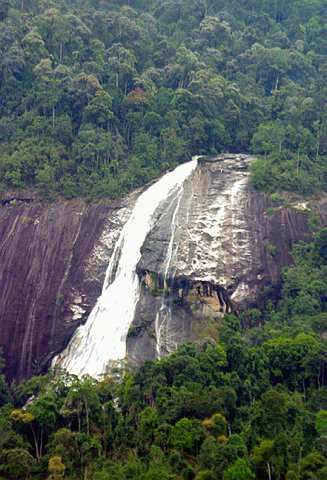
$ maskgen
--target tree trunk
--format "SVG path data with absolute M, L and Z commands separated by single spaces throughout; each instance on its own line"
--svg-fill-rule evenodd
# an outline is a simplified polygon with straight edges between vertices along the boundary
M 87 433 L 89 436 L 89 413 L 88 406 L 86 398 L 84 402 L 85 403 L 86 417 L 86 421 Z
M 33 437 L 35 450 L 35 454 L 38 462 L 40 459 L 39 449 L 38 445 L 37 436 L 33 426 L 31 424 L 31 429 Z
M 299 176 L 300 164 L 300 153 L 298 149 L 297 156 L 297 176 Z
M 320 138 L 321 126 L 320 124 L 317 132 L 316 145 L 316 160 L 317 160 L 319 156 L 320 144 Z
M 300 478 L 300 468 L 302 457 L 302 447 L 300 447 L 299 454 L 299 456 L 297 464 L 298 475 Z
M 41 459 L 43 452 L 43 429 L 41 429 L 40 440 L 39 453 Z
M 81 422 L 80 415 L 78 412 L 77 416 L 78 420 L 78 432 L 81 433 Z
M 269 480 L 271 480 L 271 469 L 270 464 L 271 463 L 267 462 L 268 477 Z
M 59 55 L 60 63 L 62 62 L 63 58 L 63 44 L 64 43 L 60 42 L 60 50 Z

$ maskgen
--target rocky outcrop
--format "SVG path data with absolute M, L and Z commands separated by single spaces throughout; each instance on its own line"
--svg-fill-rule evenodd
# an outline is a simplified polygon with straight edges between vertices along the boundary
M 326 225 L 326 198 L 306 202 L 294 196 L 283 196 L 273 201 L 270 196 L 255 191 L 249 181 L 249 165 L 251 157 L 244 155 L 223 155 L 216 158 L 200 160 L 199 166 L 184 188 L 184 192 L 176 215 L 176 204 L 169 198 L 157 212 L 157 220 L 142 249 L 142 257 L 137 269 L 142 282 L 142 291 L 127 344 L 128 355 L 132 362 L 138 364 L 144 360 L 163 355 L 174 350 L 179 343 L 195 339 L 204 335 L 213 323 L 218 321 L 225 311 L 237 311 L 262 304 L 266 296 L 278 295 L 282 268 L 291 262 L 290 250 L 294 242 L 309 240 L 311 235 L 308 223 L 314 214 Z
M 252 158 L 242 155 L 226 155 L 211 159 L 201 159 L 198 167 L 186 181 L 181 196 L 173 192 L 157 209 L 154 225 L 142 247 L 142 257 L 137 268 L 141 286 L 141 293 L 127 340 L 127 356 L 132 365 L 173 351 L 179 343 L 189 340 L 198 340 L 217 335 L 217 325 L 225 311 L 234 311 L 260 304 L 266 296 L 278 292 L 282 267 L 291 262 L 290 249 L 294 242 L 311 239 L 309 224 L 315 216 L 327 225 L 327 197 L 305 202 L 299 198 L 287 196 L 274 201 L 268 196 L 253 190 L 249 182 L 248 165 Z M 122 228 L 130 214 L 139 192 L 135 192 L 121 201 L 106 201 L 89 204 L 82 200 L 59 200 L 49 204 L 42 202 L 33 194 L 7 194 L 0 197 L 0 342 L 6 361 L 8 378 L 18 380 L 41 372 L 46 369 L 54 355 L 63 350 L 80 324 L 85 322 L 101 291 L 110 257 Z
M 62 350 L 79 324 L 85 320 L 101 291 L 108 261 L 121 227 L 130 211 L 128 201 L 120 202 L 103 202 L 88 204 L 82 200 L 65 201 L 61 200 L 48 204 L 41 202 L 34 196 L 7 195 L 2 195 L 0 202 L 0 342 L 7 366 L 6 371 L 8 378 L 18 380 L 44 371 L 54 354 Z
M 130 364 L 137 365 L 147 360 L 163 356 L 173 351 L 182 343 L 186 341 L 200 341 L 209 337 L 218 340 L 217 322 L 219 324 L 225 313 L 229 313 L 234 309 L 223 288 L 208 281 L 194 281 L 186 277 L 177 277 L 166 279 L 165 284 L 162 277 L 157 276 L 152 272 L 145 272 L 141 280 L 141 297 L 136 309 L 134 321 L 128 333 L 127 344 L 128 359 Z

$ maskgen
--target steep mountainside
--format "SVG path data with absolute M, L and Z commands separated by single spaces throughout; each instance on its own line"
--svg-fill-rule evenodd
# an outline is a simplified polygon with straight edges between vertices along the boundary
M 36 374 L 43 370 L 56 351 L 61 350 L 80 322 L 89 312 L 101 290 L 103 278 L 110 255 L 112 244 L 116 239 L 117 227 L 122 220 L 126 202 L 86 204 L 83 200 L 59 201 L 49 205 L 39 202 L 33 195 L 21 200 L 10 194 L 1 198 L 0 219 L 0 344 L 3 348 L 9 377 L 18 379 Z M 117 211 L 121 212 L 117 218 Z
M 254 190 L 249 180 L 248 164 L 253 159 L 245 155 L 224 155 L 211 159 L 201 159 L 195 174 L 185 183 L 183 195 L 178 204 L 169 198 L 158 208 L 156 224 L 148 236 L 142 248 L 142 257 L 138 265 L 138 272 L 142 282 L 142 290 L 136 310 L 134 323 L 130 330 L 127 345 L 128 357 L 137 363 L 170 353 L 176 349 L 177 345 L 188 340 L 210 337 L 213 323 L 218 321 L 224 313 L 260 305 L 266 297 L 276 298 L 279 289 L 282 267 L 291 262 L 290 250 L 295 241 L 311 239 L 308 222 L 314 213 L 326 222 L 327 200 L 304 202 L 298 198 L 275 202 L 268 196 Z
M 267 287 L 278 286 L 282 266 L 290 262 L 289 248 L 296 241 L 309 238 L 308 220 L 310 216 L 304 205 L 297 201 L 290 202 L 288 206 L 277 206 L 265 195 L 254 191 L 249 183 L 247 169 L 248 156 L 226 155 L 210 161 L 201 161 L 198 167 L 185 183 L 182 196 L 177 206 L 175 198 L 167 198 L 156 211 L 156 221 L 142 248 L 142 257 L 137 268 L 142 285 L 140 297 L 127 342 L 128 357 L 135 363 L 171 351 L 179 342 L 200 337 L 208 326 L 199 322 L 215 321 L 223 311 L 251 305 L 263 298 Z M 40 202 L 32 194 L 20 199 L 9 194 L 1 198 L 0 219 L 0 344 L 3 348 L 9 377 L 19 379 L 43 371 L 54 354 L 62 350 L 80 323 L 85 321 L 100 293 L 109 259 L 122 227 L 132 210 L 139 193 L 135 192 L 122 201 L 87 204 L 81 200 L 61 201 L 48 205 Z M 316 203 L 317 211 L 326 223 L 327 201 L 323 199 Z

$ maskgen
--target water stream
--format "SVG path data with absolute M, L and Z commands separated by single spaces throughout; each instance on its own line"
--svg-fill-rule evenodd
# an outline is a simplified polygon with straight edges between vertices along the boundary
M 184 182 L 191 174 L 197 166 L 197 158 L 178 167 L 163 176 L 140 195 L 128 220 L 123 228 L 108 267 L 102 292 L 86 323 L 78 328 L 66 349 L 54 359 L 53 365 L 62 367 L 69 372 L 80 376 L 86 374 L 97 377 L 105 373 L 111 365 L 124 360 L 126 355 L 126 339 L 129 328 L 133 320 L 135 309 L 140 293 L 140 286 L 136 268 L 141 256 L 141 249 L 146 237 L 153 225 L 153 220 L 157 209 L 162 201 L 166 200 L 169 195 L 176 194 L 178 207 L 182 195 Z M 168 272 L 170 262 L 168 257 L 166 268 Z M 171 243 L 169 251 L 173 248 Z M 172 238 L 174 232 L 172 227 Z

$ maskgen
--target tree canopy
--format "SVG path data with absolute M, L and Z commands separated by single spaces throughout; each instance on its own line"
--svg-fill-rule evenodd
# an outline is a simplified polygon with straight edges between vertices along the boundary
M 183 345 L 173 354 L 159 361 L 149 362 L 136 371 L 122 371 L 120 375 L 109 376 L 97 381 L 87 376 L 79 379 L 64 372 L 49 372 L 46 376 L 33 378 L 20 385 L 7 386 L 0 376 L 0 477 L 9 480 L 39 479 L 94 480 L 252 480 L 256 479 L 287 480 L 325 480 L 327 468 L 326 457 L 327 450 L 326 327 L 326 230 L 318 230 L 312 243 L 298 245 L 294 251 L 294 265 L 285 270 L 281 300 L 274 304 L 269 300 L 265 309 L 244 311 L 240 316 L 227 315 L 222 325 L 216 324 L 219 343 L 209 338 L 200 343 Z M 316 309 L 306 308 L 313 301 Z
M 17 189 L 36 186 L 45 196 L 60 194 L 65 196 L 114 197 L 146 182 L 168 168 L 186 160 L 193 154 L 212 154 L 223 151 L 252 152 L 261 157 L 253 166 L 253 180 L 257 188 L 270 191 L 292 190 L 307 194 L 326 188 L 327 125 L 326 121 L 327 23 L 326 3 L 322 0 L 291 0 L 285 1 L 249 0 L 165 0 L 104 1 L 92 0 L 0 0 L 0 180 L 2 188 Z

